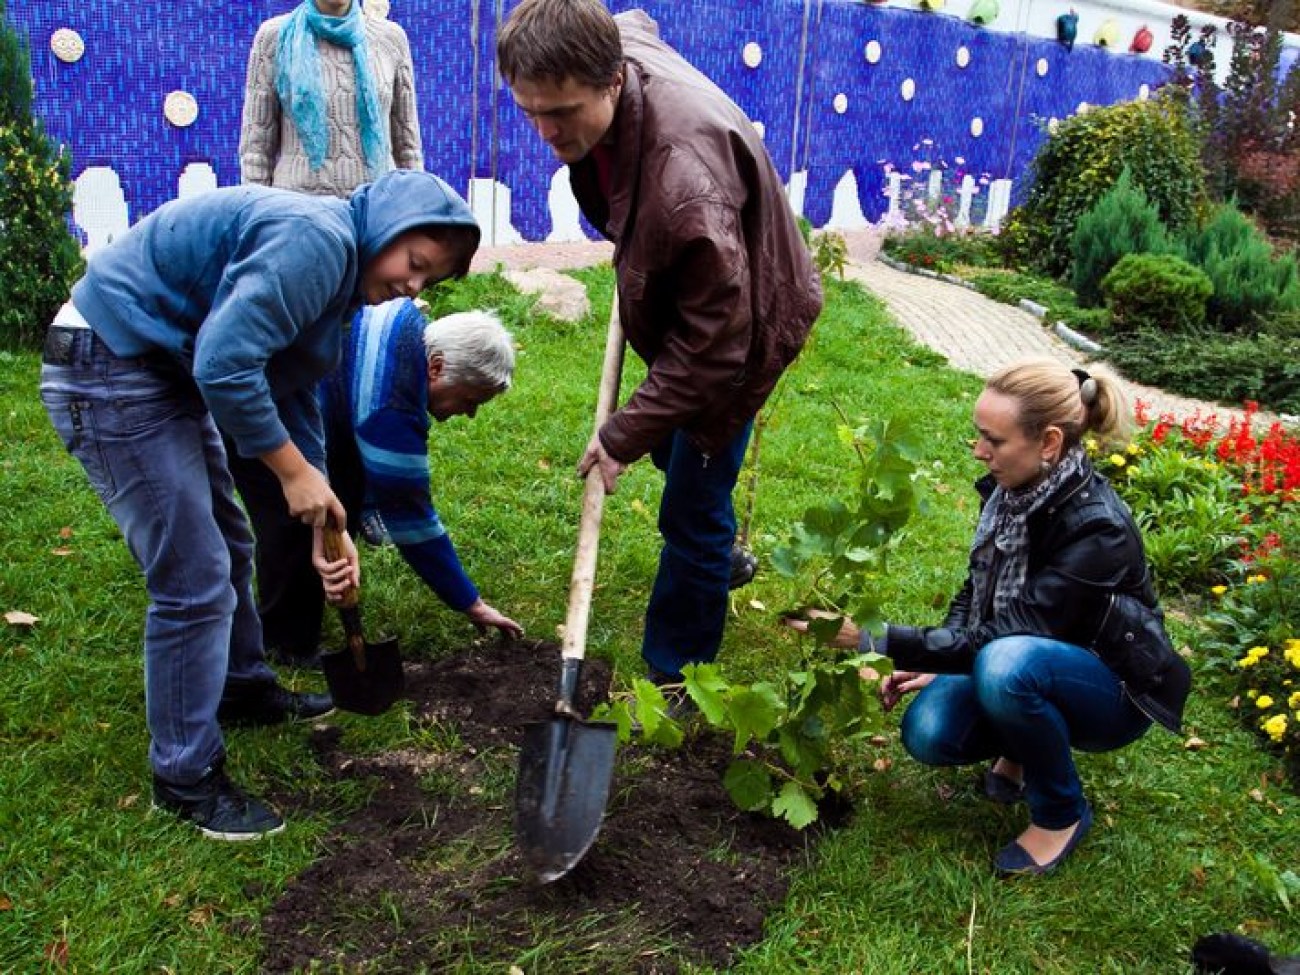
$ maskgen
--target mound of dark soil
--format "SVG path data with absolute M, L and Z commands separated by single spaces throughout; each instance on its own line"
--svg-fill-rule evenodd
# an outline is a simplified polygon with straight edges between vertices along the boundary
M 470 970 L 471 965 L 517 961 L 531 971 L 674 973 L 682 960 L 724 966 L 737 949 L 760 939 L 765 912 L 785 896 L 787 868 L 811 839 L 782 824 L 736 810 L 720 783 L 729 758 L 727 742 L 702 734 L 675 751 L 621 747 L 605 823 L 593 848 L 568 875 L 544 887 L 531 878 L 512 841 L 513 785 L 523 724 L 549 717 L 558 678 L 559 649 L 546 643 L 476 648 L 437 663 L 407 663 L 407 688 L 417 726 L 429 737 L 431 747 L 361 757 L 344 752 L 339 728 L 318 729 L 312 739 L 329 774 L 356 782 L 370 797 L 328 840 L 323 857 L 292 883 L 263 922 L 264 972 L 288 972 L 311 967 L 378 972 Z M 584 712 L 608 693 L 609 669 L 595 659 L 586 664 L 579 701 Z

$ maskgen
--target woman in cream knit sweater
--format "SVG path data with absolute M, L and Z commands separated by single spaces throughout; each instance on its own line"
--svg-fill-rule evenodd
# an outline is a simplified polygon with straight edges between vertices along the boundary
M 348 196 L 360 184 L 372 181 L 390 168 L 423 169 L 424 162 L 413 80 L 413 67 L 407 36 L 399 24 L 361 15 L 360 0 L 305 0 L 293 12 L 269 19 L 258 30 L 249 56 L 239 151 L 242 181 L 322 195 Z

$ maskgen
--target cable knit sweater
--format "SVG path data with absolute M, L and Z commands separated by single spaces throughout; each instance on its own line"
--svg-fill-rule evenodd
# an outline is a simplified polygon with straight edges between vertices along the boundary
M 347 197 L 358 185 L 372 181 L 381 174 L 368 172 L 361 146 L 353 55 L 351 50 L 318 40 L 323 89 L 327 92 L 330 145 L 324 165 L 314 173 L 292 120 L 282 109 L 275 86 L 277 39 L 288 14 L 265 20 L 255 36 L 248 62 L 239 151 L 242 181 L 321 195 Z M 423 169 L 424 163 L 413 80 L 413 68 L 408 39 L 401 26 L 390 21 L 366 18 L 365 25 L 370 61 L 383 114 L 390 119 L 390 139 L 396 168 Z

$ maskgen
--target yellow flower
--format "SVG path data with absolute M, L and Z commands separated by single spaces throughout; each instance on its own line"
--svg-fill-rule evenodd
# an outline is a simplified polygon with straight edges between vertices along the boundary
M 1218 585 L 1211 587 L 1210 592 L 1217 597 L 1222 597 L 1227 591 L 1227 586 L 1223 585 Z
M 1252 700 L 1256 698 L 1259 694 L 1259 690 L 1251 688 L 1247 690 L 1246 694 L 1247 698 Z
M 1300 669 L 1300 639 L 1290 639 L 1286 641 L 1284 653 L 1285 659 L 1295 668 Z
M 1289 696 L 1287 702 L 1288 707 L 1294 710 L 1300 710 L 1300 691 L 1296 691 Z
M 1268 578 L 1265 574 L 1255 574 L 1247 577 L 1245 581 L 1248 584 L 1257 584 L 1266 582 Z
M 1267 709 L 1274 705 L 1274 700 L 1269 694 L 1260 694 L 1255 700 L 1255 706 L 1260 709 Z
M 1283 738 L 1287 728 L 1287 716 L 1280 714 L 1267 719 L 1261 723 L 1261 727 L 1268 735 L 1273 742 L 1280 742 Z
M 1110 462 L 1117 467 L 1123 467 L 1127 462 L 1124 456 L 1118 453 L 1112 453 L 1109 458 Z
M 1134 456 L 1139 456 L 1142 452 L 1142 448 L 1137 442 L 1131 442 L 1127 448 L 1127 453 Z

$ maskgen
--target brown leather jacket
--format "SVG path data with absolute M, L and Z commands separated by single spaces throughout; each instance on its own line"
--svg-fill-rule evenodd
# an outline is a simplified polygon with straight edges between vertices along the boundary
M 617 17 L 626 58 L 625 78 L 614 121 L 616 151 L 609 200 L 600 192 L 596 166 L 591 154 L 571 167 L 570 180 L 585 217 L 614 242 L 620 319 L 628 342 L 649 367 L 646 379 L 598 433 L 610 456 L 627 464 L 644 455 L 674 431 L 682 428 L 705 455 L 721 449 L 754 417 L 804 343 L 823 302 L 820 281 L 778 175 L 750 121 L 724 93 L 659 39 L 655 22 L 639 10 Z

